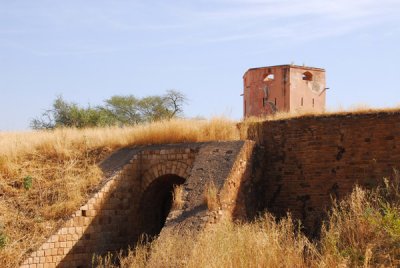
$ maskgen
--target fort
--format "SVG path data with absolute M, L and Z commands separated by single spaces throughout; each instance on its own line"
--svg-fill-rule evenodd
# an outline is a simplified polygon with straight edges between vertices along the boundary
M 251 123 L 240 141 L 170 144 L 123 148 L 113 153 L 100 164 L 105 176 L 97 191 L 66 221 L 62 227 L 27 257 L 21 267 L 90 267 L 93 254 L 103 254 L 134 246 L 143 234 L 162 238 L 167 232 L 198 231 L 222 219 L 246 221 L 251 220 L 264 211 L 269 211 L 279 218 L 289 212 L 302 222 L 304 232 L 314 237 L 334 199 L 340 199 L 349 194 L 356 183 L 370 188 L 375 186 L 385 177 L 389 178 L 400 163 L 400 111 L 389 111 L 307 116 L 278 120 Z M 269 113 L 275 109 L 286 111 L 303 107 L 323 109 L 325 105 L 325 77 L 322 69 L 286 65 L 281 66 L 251 69 L 244 76 L 244 98 L 245 116 Z M 216 186 L 219 207 L 214 210 L 208 209 L 204 201 L 204 194 L 210 182 Z M 183 185 L 183 207 L 172 209 L 172 190 L 175 185 Z M 263 98 L 274 105 L 263 105 Z

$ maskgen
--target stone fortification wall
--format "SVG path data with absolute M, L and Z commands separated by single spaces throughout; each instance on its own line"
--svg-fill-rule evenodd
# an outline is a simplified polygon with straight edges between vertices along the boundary
M 331 115 L 301 118 L 257 123 L 250 127 L 248 135 L 263 149 L 263 153 L 259 157 L 259 164 L 262 181 L 258 188 L 258 199 L 262 201 L 262 206 L 277 215 L 285 215 L 286 211 L 291 211 L 295 217 L 302 220 L 309 231 L 317 230 L 323 216 L 324 210 L 330 206 L 332 198 L 339 199 L 350 193 L 356 183 L 369 187 L 375 186 L 382 178 L 392 176 L 394 168 L 400 168 L 400 111 L 375 113 Z

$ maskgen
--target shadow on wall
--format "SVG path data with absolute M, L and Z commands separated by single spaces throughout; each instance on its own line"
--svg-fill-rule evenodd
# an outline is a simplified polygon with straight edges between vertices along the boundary
M 259 156 L 257 172 L 262 172 L 262 179 L 257 189 L 258 200 L 264 202 L 263 207 L 278 217 L 285 217 L 288 210 L 294 218 L 302 221 L 305 233 L 312 237 L 318 236 L 321 224 L 332 204 L 332 199 L 340 199 L 351 193 L 356 184 L 369 188 L 374 187 L 385 177 L 389 178 L 392 173 L 393 168 L 399 167 L 400 157 L 400 111 L 394 112 L 376 112 L 361 114 L 344 114 L 320 116 L 308 116 L 286 120 L 268 121 L 253 124 L 249 129 L 249 138 L 265 149 L 265 153 Z
M 265 205 L 263 196 L 265 192 L 266 185 L 263 176 L 261 165 L 265 152 L 263 147 L 255 146 L 255 148 L 248 165 L 247 164 L 243 174 L 243 178 L 240 183 L 235 204 L 232 212 L 232 216 L 233 220 L 246 221 L 252 221 L 261 215 L 264 211 Z

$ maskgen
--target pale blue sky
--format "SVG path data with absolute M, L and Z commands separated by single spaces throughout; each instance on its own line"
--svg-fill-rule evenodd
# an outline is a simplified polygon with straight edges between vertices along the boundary
M 40 114 L 49 107 L 57 95 L 62 94 L 66 100 L 84 104 L 101 104 L 103 100 L 113 95 L 133 94 L 139 96 L 161 94 L 168 89 L 175 88 L 185 93 L 191 101 L 185 110 L 187 116 L 201 116 L 226 115 L 239 120 L 242 115 L 242 75 L 248 68 L 291 63 L 327 68 L 327 106 L 332 108 L 362 103 L 377 107 L 400 105 L 399 81 L 400 45 L 400 0 L 225 0 L 171 1 L 73 0 L 0 0 L 0 130 L 19 130 L 28 128 L 30 119 Z

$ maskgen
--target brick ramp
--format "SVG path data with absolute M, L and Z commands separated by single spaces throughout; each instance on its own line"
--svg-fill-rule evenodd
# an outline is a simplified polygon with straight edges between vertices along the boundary
M 171 233 L 175 234 L 200 231 L 208 225 L 214 223 L 223 218 L 234 219 L 244 219 L 250 217 L 255 213 L 250 207 L 246 206 L 246 193 L 251 190 L 252 168 L 252 158 L 254 154 L 254 142 L 248 141 L 242 141 L 238 142 L 230 143 L 209 144 L 201 147 L 197 157 L 196 157 L 190 177 L 186 181 L 183 185 L 184 189 L 184 202 L 182 210 L 172 210 L 169 215 L 165 225 L 161 232 L 159 240 Z M 210 183 L 214 184 L 217 191 L 218 207 L 212 210 L 208 208 L 205 202 L 205 195 L 206 189 Z
M 199 230 L 223 217 L 234 218 L 245 218 L 249 212 L 246 199 L 250 188 L 252 161 L 254 142 L 250 141 L 233 141 L 231 142 L 217 142 L 146 146 L 118 150 L 107 159 L 101 163 L 106 178 L 99 184 L 99 188 L 86 203 L 70 217 L 61 228 L 49 238 L 25 260 L 21 267 L 91 267 L 92 254 L 100 254 L 126 249 L 129 245 L 134 246 L 141 234 L 145 232 L 147 222 L 141 222 L 143 212 L 140 208 L 143 204 L 153 200 L 144 198 L 146 191 L 160 180 L 181 178 L 185 179 L 185 201 L 183 209 L 179 211 L 171 211 L 161 232 L 161 237 L 168 232 L 178 232 L 186 230 Z M 204 202 L 204 187 L 210 180 L 214 182 L 218 192 L 220 207 L 215 211 L 209 212 Z M 152 209 L 156 209 L 158 195 L 163 194 L 163 188 L 159 188 L 155 193 L 154 204 L 149 204 Z

